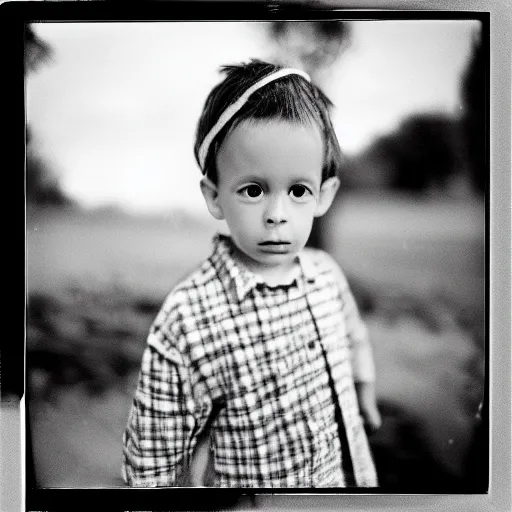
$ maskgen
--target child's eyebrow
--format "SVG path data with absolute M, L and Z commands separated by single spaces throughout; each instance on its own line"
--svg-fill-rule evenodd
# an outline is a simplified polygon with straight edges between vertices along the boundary
M 290 183 L 292 184 L 301 183 L 299 182 L 307 183 L 313 185 L 315 182 L 316 181 L 310 178 L 312 177 L 298 176 L 290 179 Z
M 298 184 L 304 184 L 310 187 L 311 188 L 319 188 L 321 184 L 319 183 L 315 180 L 310 177 L 302 176 L 297 176 L 290 179 L 289 186 L 292 186 Z
M 249 175 L 241 177 L 236 181 L 237 186 L 238 185 L 254 182 L 261 184 L 266 182 L 265 178 L 262 177 L 257 175 Z

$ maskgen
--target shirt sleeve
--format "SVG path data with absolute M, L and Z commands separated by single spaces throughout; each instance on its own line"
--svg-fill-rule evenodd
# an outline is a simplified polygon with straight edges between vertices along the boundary
M 351 359 L 354 377 L 355 382 L 375 382 L 375 367 L 372 348 L 368 334 L 368 330 L 360 315 L 356 302 L 345 275 L 336 262 L 332 260 L 335 266 L 340 288 L 341 296 L 343 303 L 343 311 L 345 318 L 346 329 L 349 340 L 351 351 Z
M 189 371 L 181 355 L 175 347 L 163 343 L 163 334 L 153 329 L 148 338 L 148 343 L 144 351 L 138 383 L 123 438 L 123 454 L 122 475 L 129 486 L 148 487 L 186 485 L 186 474 L 197 440 L 198 434 L 205 422 L 204 418 L 208 413 L 204 407 L 204 402 L 200 405 L 195 401 Z

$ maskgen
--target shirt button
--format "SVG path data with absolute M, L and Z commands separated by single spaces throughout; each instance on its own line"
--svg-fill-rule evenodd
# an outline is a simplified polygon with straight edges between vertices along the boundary
M 310 340 L 307 345 L 310 350 L 313 350 L 315 347 L 315 342 L 314 340 Z

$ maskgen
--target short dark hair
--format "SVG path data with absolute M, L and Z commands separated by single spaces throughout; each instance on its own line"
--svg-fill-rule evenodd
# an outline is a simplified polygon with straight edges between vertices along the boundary
M 328 111 L 333 105 L 320 88 L 299 75 L 291 74 L 267 84 L 254 92 L 245 104 L 228 122 L 213 139 L 206 155 L 203 174 L 217 184 L 217 174 L 216 157 L 223 140 L 232 129 L 243 121 L 249 119 L 265 120 L 270 119 L 279 119 L 302 124 L 314 124 L 320 128 L 325 145 L 325 154 L 322 172 L 322 182 L 328 178 L 336 175 L 342 163 L 342 153 Z M 212 90 L 207 98 L 197 126 L 194 153 L 197 161 L 200 166 L 198 154 L 201 144 L 222 113 L 250 87 L 264 77 L 283 68 L 277 65 L 254 59 L 247 64 L 221 66 L 221 72 L 226 73 L 227 77 Z

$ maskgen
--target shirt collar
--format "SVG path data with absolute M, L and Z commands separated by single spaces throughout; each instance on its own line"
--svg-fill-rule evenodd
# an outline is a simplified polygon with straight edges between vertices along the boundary
M 234 287 L 238 300 L 242 301 L 250 291 L 258 285 L 266 285 L 264 279 L 258 274 L 254 273 L 245 267 L 237 263 L 233 257 L 233 243 L 231 237 L 218 233 L 213 237 L 214 247 L 214 251 L 212 257 L 212 261 L 220 276 L 225 280 L 227 285 Z M 314 264 L 309 253 L 303 250 L 298 256 L 303 276 L 299 277 L 299 287 L 303 277 L 309 282 L 315 281 L 316 273 Z

